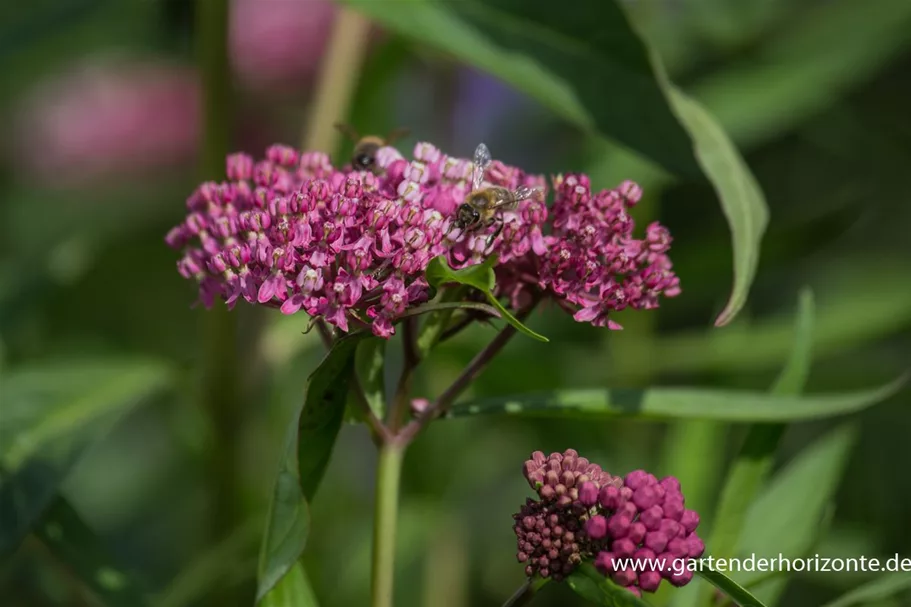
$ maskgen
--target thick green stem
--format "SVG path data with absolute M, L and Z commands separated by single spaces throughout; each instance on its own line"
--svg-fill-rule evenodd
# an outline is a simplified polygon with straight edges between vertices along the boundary
M 380 449 L 377 469 L 372 562 L 371 607 L 393 607 L 394 564 L 397 514 L 401 468 L 404 454 L 404 446 L 396 441 L 391 441 Z
M 237 491 L 234 447 L 237 443 L 243 386 L 238 356 L 239 335 L 237 317 L 222 306 L 217 306 L 201 316 L 203 346 L 201 403 L 210 423 L 212 438 L 207 474 L 212 484 L 211 506 L 209 513 L 211 542 L 219 541 L 230 533 L 236 520 Z M 224 179 L 225 158 L 229 151 L 231 112 L 229 103 L 231 91 L 227 51 L 228 7 L 227 0 L 199 0 L 197 7 L 197 57 L 203 85 L 203 142 L 200 161 L 201 177 L 208 180 Z M 213 604 L 226 605 L 228 597 L 212 597 Z

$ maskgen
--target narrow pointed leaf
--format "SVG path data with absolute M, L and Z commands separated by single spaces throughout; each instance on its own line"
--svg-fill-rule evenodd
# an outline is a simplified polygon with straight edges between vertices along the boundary
M 367 0 L 344 0 L 348 4 L 397 33 L 445 51 L 500 78 L 532 96 L 581 127 L 624 144 L 677 174 L 691 177 L 704 175 L 712 183 L 731 228 L 734 254 L 734 284 L 728 304 L 716 321 L 718 327 L 729 322 L 744 305 L 758 262 L 760 242 L 769 215 L 762 192 L 736 148 L 711 114 L 672 85 L 665 75 L 661 61 L 630 24 L 619 0 L 577 3 L 571 11 L 554 11 L 552 3 L 536 0 L 462 0 L 458 2 L 432 1 L 404 3 L 378 3 Z M 605 103 L 604 91 L 623 91 Z
M 478 302 L 462 301 L 457 302 L 442 302 L 425 304 L 406 310 L 402 317 L 414 316 L 442 311 L 449 310 L 467 310 L 486 313 L 491 316 L 499 318 L 500 314 L 497 309 L 489 305 Z
M 377 3 L 370 0 L 343 0 L 347 4 L 393 31 L 444 51 L 499 78 L 535 98 L 561 116 L 585 130 L 614 139 L 654 160 L 672 172 L 692 177 L 700 174 L 687 133 L 676 120 L 652 67 L 646 46 L 629 24 L 626 14 L 616 2 L 579 2 L 569 11 L 555 11 L 552 3 L 526 0 L 474 0 Z M 605 101 L 605 91 L 623 92 Z
M 696 573 L 727 595 L 734 603 L 740 607 L 767 607 L 764 603 L 754 596 L 748 591 L 733 580 L 722 573 L 703 566 L 697 569 Z
M 35 533 L 59 562 L 66 566 L 106 607 L 143 607 L 149 604 L 139 586 L 116 562 L 101 539 L 82 519 L 79 514 L 66 499 L 59 495 L 49 507 L 35 529 Z
M 810 554 L 820 535 L 820 522 L 826 520 L 831 511 L 831 502 L 839 485 L 857 434 L 854 426 L 847 424 L 835 429 L 813 443 L 796 456 L 789 464 L 774 476 L 768 487 L 750 510 L 743 529 L 739 550 L 739 554 L 755 554 L 759 557 L 776 558 L 780 554 L 790 557 L 803 557 Z M 745 572 L 735 576 L 739 583 L 750 586 L 756 594 L 773 603 L 783 589 L 778 575 L 753 589 L 753 585 L 768 575 L 760 572 Z
M 333 447 L 344 417 L 345 403 L 350 381 L 354 373 L 355 350 L 359 342 L 369 334 L 363 333 L 354 333 L 339 339 L 310 377 L 305 400 L 298 422 L 297 452 L 300 483 L 304 497 L 308 502 L 312 501 L 329 461 Z
M 549 342 L 547 338 L 529 329 L 507 310 L 491 292 L 495 287 L 495 273 L 493 269 L 497 261 L 497 257 L 493 255 L 480 264 L 457 270 L 450 267 L 445 256 L 439 256 L 431 260 L 426 271 L 426 278 L 431 287 L 436 288 L 448 283 L 457 283 L 475 288 L 483 292 L 492 306 L 496 309 L 505 321 L 522 333 L 534 339 L 545 342 Z
M 259 603 L 292 568 L 302 554 L 309 536 L 310 522 L 309 506 L 302 492 L 298 471 L 298 464 L 296 454 L 297 425 L 295 421 L 286 439 L 286 444 L 275 483 L 264 534 L 261 543 L 258 570 L 258 582 L 256 599 Z
M 602 575 L 589 563 L 584 563 L 565 579 L 572 590 L 588 601 L 603 607 L 650 607 L 648 603 L 632 594 L 629 590 L 614 583 Z
M 911 589 L 911 576 L 908 571 L 897 572 L 885 574 L 846 593 L 834 601 L 828 603 L 823 607 L 851 607 L 868 605 L 877 601 L 882 601 L 898 595 Z
M 739 453 L 732 466 L 720 498 L 709 544 L 715 556 L 725 558 L 732 556 L 737 546 L 743 524 L 754 498 L 769 474 L 779 442 L 785 428 L 784 424 L 756 424 L 750 428 Z M 808 374 L 812 356 L 814 313 L 812 293 L 807 289 L 800 294 L 792 354 L 772 388 L 772 394 L 797 395 L 802 391 Z
M 748 391 L 660 387 L 645 389 L 588 389 L 542 392 L 492 398 L 480 398 L 460 403 L 451 410 L 447 417 L 454 418 L 481 415 L 504 415 L 601 419 L 621 417 L 656 420 L 699 419 L 732 422 L 782 422 L 824 418 L 858 412 L 895 394 L 906 383 L 906 376 L 880 387 L 864 391 L 800 396 L 782 395 Z
M 56 498 L 59 486 L 85 452 L 112 429 L 119 419 L 136 404 L 165 388 L 170 382 L 169 368 L 157 361 L 100 359 L 75 361 L 17 369 L 5 370 L 0 386 L 1 413 L 0 418 L 0 443 L 3 447 L 0 464 L 0 554 L 4 554 L 15 548 L 44 511 Z
M 384 375 L 385 349 L 387 340 L 375 337 L 370 337 L 363 340 L 358 344 L 355 356 L 355 370 L 369 407 L 377 419 L 381 420 L 385 418 L 386 405 L 385 400 L 385 379 Z M 361 411 L 358 407 L 354 411 Z
M 298 561 L 273 589 L 270 593 L 266 595 L 260 603 L 260 607 L 318 607 L 318 602 L 302 564 Z
M 761 240 L 768 222 L 768 209 L 761 188 L 734 144 L 712 115 L 695 101 L 668 83 L 669 95 L 680 119 L 685 125 L 693 138 L 697 157 L 701 166 L 712 183 L 731 230 L 734 261 L 734 284 L 728 303 L 715 321 L 715 326 L 722 326 L 730 322 L 743 307 L 758 266 Z

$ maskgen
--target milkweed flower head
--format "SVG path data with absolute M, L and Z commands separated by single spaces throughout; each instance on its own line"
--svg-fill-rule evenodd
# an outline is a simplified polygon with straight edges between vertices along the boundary
M 609 311 L 626 307 L 655 308 L 659 295 L 675 296 L 680 289 L 666 252 L 671 240 L 667 230 L 657 224 L 650 225 L 643 240 L 632 239 L 633 223 L 626 211 L 639 197 L 638 187 L 628 181 L 619 188 L 592 195 L 583 174 L 554 178 L 555 196 L 552 209 L 546 203 L 547 181 L 495 160 L 485 169 L 483 186 L 538 188 L 535 196 L 500 214 L 502 225 L 465 231 L 452 224 L 455 211 L 471 190 L 473 165 L 469 160 L 448 156 L 429 143 L 418 143 L 409 159 L 390 146 L 377 151 L 375 172 L 353 171 L 350 166 L 336 168 L 322 152 L 301 152 L 284 145 L 272 145 L 260 161 L 246 154 L 231 154 L 226 162 L 227 181 L 202 183 L 187 200 L 188 215 L 166 237 L 167 244 L 183 253 L 177 267 L 181 275 L 198 283 L 200 301 L 207 307 L 222 299 L 231 307 L 239 300 L 277 308 L 287 315 L 303 311 L 347 332 L 354 326 L 369 326 L 375 335 L 388 338 L 408 309 L 427 301 L 432 292 L 423 275 L 431 259 L 444 255 L 452 268 L 464 268 L 497 256 L 497 295 L 518 309 L 533 297 L 549 295 L 579 321 L 620 328 L 607 318 Z
M 686 508 L 679 481 L 673 477 L 658 479 L 645 471 L 637 470 L 622 478 L 611 475 L 571 450 L 546 456 L 536 451 L 524 465 L 525 477 L 540 499 L 529 499 L 514 517 L 519 562 L 524 563 L 527 576 L 551 577 L 559 582 L 585 560 L 592 561 L 598 571 L 636 594 L 656 591 L 663 579 L 676 586 L 683 586 L 692 579 L 692 572 L 684 563 L 703 554 L 705 546 L 695 531 L 699 523 L 699 514 Z

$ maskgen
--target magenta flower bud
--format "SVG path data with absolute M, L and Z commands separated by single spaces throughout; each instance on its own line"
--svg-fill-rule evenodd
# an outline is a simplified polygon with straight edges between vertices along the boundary
M 626 206 L 631 207 L 635 205 L 642 197 L 642 190 L 640 186 L 634 182 L 628 180 L 623 182 L 618 186 L 617 190 L 623 199 Z
M 694 558 L 698 558 L 702 556 L 705 550 L 705 545 L 702 539 L 694 534 L 692 534 L 687 538 L 688 548 L 687 556 Z
M 629 586 L 635 582 L 637 578 L 637 574 L 633 569 L 629 567 L 615 572 L 611 574 L 611 579 L 620 586 Z
M 588 482 L 583 482 L 579 490 L 579 501 L 584 505 L 589 508 L 595 505 L 598 501 L 598 487 L 593 482 L 587 481 Z
M 647 484 L 648 474 L 642 470 L 636 470 L 629 473 L 625 478 L 625 485 L 634 491 L 640 487 Z
M 632 501 L 640 510 L 644 510 L 650 508 L 658 503 L 659 498 L 655 485 L 644 485 L 635 490 L 633 496 Z
M 669 538 L 680 537 L 684 535 L 685 531 L 679 523 L 671 519 L 664 518 L 659 525 L 659 530 L 663 532 Z
M 674 570 L 675 558 L 670 552 L 660 552 L 656 558 L 656 562 L 661 566 L 657 570 L 664 578 L 668 579 Z
M 585 522 L 585 527 L 586 533 L 593 539 L 598 540 L 602 539 L 608 534 L 608 526 L 607 519 L 600 515 L 595 515 Z
M 698 526 L 700 521 L 700 517 L 695 511 L 686 509 L 683 513 L 680 519 L 680 522 L 684 527 L 688 533 L 692 533 Z
M 670 583 L 677 587 L 681 587 L 686 585 L 692 580 L 693 576 L 693 572 L 687 569 L 685 569 L 678 573 L 676 572 L 672 573 L 669 578 Z
M 667 551 L 674 555 L 675 558 L 682 558 L 688 555 L 689 549 L 689 543 L 684 539 L 679 537 L 675 537 L 668 542 Z
M 664 514 L 663 509 L 659 506 L 652 506 L 652 507 L 644 511 L 640 514 L 639 519 L 648 530 L 655 530 L 659 529 L 661 523 L 664 519 Z
M 645 571 L 638 574 L 638 583 L 641 590 L 648 592 L 655 592 L 658 588 L 662 579 L 661 574 L 656 571 Z
M 679 521 L 681 518 L 685 509 L 682 497 L 667 497 L 663 505 L 663 511 L 666 517 Z
M 637 547 L 629 538 L 622 538 L 612 542 L 611 547 L 612 552 L 618 557 L 623 558 L 631 558 Z
M 634 543 L 639 544 L 643 541 L 647 533 L 647 527 L 641 522 L 638 521 L 631 524 L 627 535 Z
M 675 477 L 669 476 L 661 479 L 660 484 L 670 493 L 679 494 L 681 490 L 681 486 L 679 480 Z
M 551 469 L 545 473 L 545 484 L 555 487 L 560 484 L 560 475 L 555 471 Z
M 625 536 L 628 532 L 631 525 L 631 517 L 627 514 L 622 513 L 611 516 L 608 520 L 608 530 L 613 538 L 620 538 Z
M 611 510 L 615 510 L 619 508 L 621 504 L 620 491 L 616 486 L 609 486 L 601 489 L 599 496 L 599 501 L 602 507 Z
M 299 163 L 299 152 L 290 146 L 279 144 L 275 144 L 266 149 L 266 158 L 271 162 L 284 167 L 293 167 Z
M 648 533 L 647 533 L 644 539 L 644 546 L 659 554 L 664 551 L 667 546 L 669 539 L 667 535 L 660 531 L 653 531 Z
M 615 557 L 612 552 L 602 551 L 596 555 L 594 562 L 595 567 L 604 575 L 609 575 L 615 571 L 614 562 Z

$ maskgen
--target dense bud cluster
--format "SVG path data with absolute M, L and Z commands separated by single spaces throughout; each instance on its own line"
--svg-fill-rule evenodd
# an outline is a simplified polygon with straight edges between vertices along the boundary
M 641 470 L 632 472 L 622 479 L 611 475 L 571 450 L 546 456 L 536 451 L 524 466 L 524 474 L 529 483 L 538 493 L 540 500 L 529 500 L 519 513 L 514 515 L 519 561 L 526 564 L 526 575 L 563 579 L 583 560 L 593 560 L 596 568 L 606 576 L 635 593 L 656 591 L 663 578 L 676 586 L 686 585 L 692 578 L 692 572 L 682 565 L 689 559 L 700 557 L 706 547 L 695 531 L 699 523 L 699 514 L 686 508 L 678 479 L 669 476 L 661 480 Z M 562 542 L 555 547 L 555 538 Z
M 514 529 L 517 536 L 518 553 L 517 557 L 520 563 L 526 563 L 525 571 L 528 576 L 550 577 L 559 582 L 581 562 L 584 543 L 584 532 L 581 527 L 579 518 L 571 513 L 553 504 L 528 499 L 525 506 L 514 517 L 516 522 Z
M 587 483 L 599 489 L 610 485 L 617 487 L 622 486 L 622 479 L 615 477 L 604 471 L 596 464 L 590 463 L 585 457 L 580 457 L 575 450 L 569 449 L 562 453 L 553 453 L 548 456 L 539 451 L 532 454 L 532 458 L 525 462 L 523 469 L 524 475 L 529 484 L 545 502 L 556 501 L 558 506 L 564 507 L 580 499 L 579 493 L 581 486 Z
M 626 211 L 642 195 L 637 185 L 626 182 L 616 189 L 593 194 L 584 174 L 554 178 L 555 194 L 552 210 L 546 204 L 546 180 L 493 160 L 483 175 L 483 187 L 498 186 L 513 190 L 521 186 L 537 188 L 539 193 L 513 210 L 498 211 L 501 227 L 493 224 L 474 230 L 461 230 L 454 222 L 455 211 L 471 190 L 472 162 L 447 156 L 430 144 L 418 143 L 410 160 L 391 147 L 380 148 L 376 156 L 376 173 L 334 168 L 325 153 L 302 153 L 281 144 L 270 147 L 262 161 L 240 153 L 227 157 L 227 182 L 202 184 L 187 200 L 188 214 L 183 222 L 169 232 L 165 241 L 183 254 L 177 266 L 182 276 L 197 281 L 201 300 L 207 307 L 221 299 L 231 306 L 238 300 L 279 308 L 288 315 L 302 310 L 347 332 L 351 326 L 368 327 L 378 336 L 389 337 L 407 308 L 426 301 L 431 292 L 423 274 L 432 258 L 444 254 L 453 268 L 473 265 L 497 255 L 497 294 L 518 309 L 533 297 L 549 295 L 579 321 L 620 329 L 606 317 L 612 309 L 656 307 L 659 295 L 675 296 L 681 290 L 666 253 L 671 240 L 667 230 L 656 223 L 648 226 L 644 241 L 632 238 L 633 222 Z

